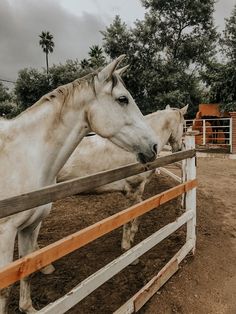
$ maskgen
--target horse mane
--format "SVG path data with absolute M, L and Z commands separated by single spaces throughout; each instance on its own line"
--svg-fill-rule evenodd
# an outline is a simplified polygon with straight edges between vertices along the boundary
M 62 85 L 58 87 L 52 91 L 42 96 L 40 99 L 17 116 L 10 120 L 13 120 L 19 117 L 25 113 L 33 110 L 45 102 L 53 103 L 55 100 L 60 99 L 61 103 L 62 103 L 61 110 L 59 116 L 61 116 L 61 112 L 64 107 L 67 103 L 68 99 L 72 96 L 75 90 L 79 90 L 81 88 L 86 85 L 91 87 L 95 95 L 96 95 L 95 87 L 94 83 L 94 79 L 97 75 L 99 71 L 95 71 L 88 74 L 69 83 Z
M 91 87 L 95 96 L 96 96 L 96 93 L 94 80 L 97 75 L 98 75 L 99 69 L 95 71 L 88 74 L 69 83 L 58 87 L 52 91 L 45 95 L 41 97 L 39 101 L 36 103 L 40 102 L 41 103 L 45 101 L 52 101 L 54 98 L 63 97 L 63 105 L 69 97 L 73 94 L 74 90 L 78 89 L 84 86 L 85 85 L 87 85 Z M 121 77 L 114 73 L 112 75 L 107 81 L 111 80 L 112 81 L 112 85 L 111 92 L 118 83 L 119 82 L 121 82 L 125 87 L 125 85 Z
M 65 103 L 68 98 L 72 95 L 74 91 L 81 88 L 85 85 L 91 86 L 94 93 L 96 94 L 94 83 L 94 79 L 97 75 L 98 73 L 99 72 L 95 71 L 73 81 L 64 85 L 62 85 L 58 87 L 52 91 L 41 97 L 38 102 L 34 103 L 36 104 L 40 102 L 41 103 L 45 101 L 49 101 L 50 102 L 55 98 L 62 98 L 63 103 Z

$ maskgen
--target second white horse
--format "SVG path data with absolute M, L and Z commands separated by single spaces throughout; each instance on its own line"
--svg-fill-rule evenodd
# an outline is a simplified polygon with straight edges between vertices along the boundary
M 59 173 L 57 181 L 60 182 L 78 177 L 82 177 L 126 165 L 135 162 L 135 157 L 130 153 L 123 150 L 116 146 L 106 139 L 102 138 L 98 135 L 94 135 L 83 139 L 78 149 L 75 150 L 65 165 Z M 158 154 L 168 142 L 172 148 L 172 153 L 181 149 L 182 141 L 184 117 L 188 109 L 188 105 L 180 109 L 167 107 L 163 110 L 155 112 L 144 117 L 146 121 L 152 128 L 158 137 Z M 151 179 L 155 171 L 149 171 L 144 173 L 108 184 L 88 192 L 91 193 L 100 193 L 118 191 L 126 195 L 134 204 L 142 201 L 144 190 L 146 185 Z M 126 224 L 123 229 L 122 250 L 128 250 L 131 246 L 134 240 L 135 235 L 138 230 L 138 219 L 134 219 L 131 223 Z

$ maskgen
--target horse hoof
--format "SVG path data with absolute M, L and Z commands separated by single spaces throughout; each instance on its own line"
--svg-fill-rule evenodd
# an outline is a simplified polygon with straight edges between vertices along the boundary
M 131 244 L 128 243 L 124 241 L 123 243 L 122 241 L 121 247 L 121 251 L 125 253 L 127 251 L 131 248 Z
M 37 313 L 38 311 L 32 306 L 30 306 L 30 307 L 26 309 L 20 308 L 19 307 L 19 311 L 22 313 L 29 314 Z
M 51 264 L 50 264 L 46 266 L 41 269 L 40 272 L 45 275 L 47 275 L 51 274 L 55 271 L 55 267 Z
M 138 258 L 130 264 L 133 266 L 137 266 L 135 265 L 139 264 L 139 258 Z

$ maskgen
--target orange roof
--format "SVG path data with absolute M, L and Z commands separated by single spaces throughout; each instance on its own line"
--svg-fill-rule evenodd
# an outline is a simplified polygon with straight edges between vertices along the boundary
M 222 115 L 219 109 L 219 105 L 217 104 L 199 104 L 199 111 L 201 112 L 201 116 L 212 116 L 221 117 Z

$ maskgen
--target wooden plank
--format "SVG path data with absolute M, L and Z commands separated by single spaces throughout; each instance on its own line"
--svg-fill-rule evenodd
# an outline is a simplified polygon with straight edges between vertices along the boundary
M 180 183 L 182 182 L 182 179 L 178 176 L 172 172 L 165 168 L 162 167 L 161 166 L 160 171 L 166 174 L 172 178 L 176 181 Z
M 34 272 L 56 260 L 91 242 L 96 239 L 141 215 L 163 204 L 189 190 L 197 186 L 197 180 L 193 180 L 179 185 L 159 194 L 144 201 L 98 222 L 93 225 L 68 236 L 41 249 L 11 263 L 0 270 L 0 288 L 4 288 L 18 280 Z
M 182 164 L 180 160 L 179 162 L 173 163 L 173 165 L 181 169 L 182 169 Z
M 174 232 L 190 219 L 192 218 L 192 214 L 188 212 L 179 217 L 176 221 L 169 224 L 165 226 L 149 237 L 141 242 L 137 245 L 96 272 L 83 281 L 63 297 L 50 304 L 37 313 L 44 314 L 59 314 L 64 313 L 87 296 L 96 289 L 115 275 L 139 257 L 141 256 Z M 122 312 L 123 314 L 127 312 Z
M 135 312 L 138 312 L 145 303 L 163 286 L 173 275 L 178 269 L 178 263 L 177 259 L 175 259 L 164 266 L 162 270 L 147 284 L 145 286 L 136 297 L 134 300 L 134 308 Z
M 170 277 L 166 275 L 163 278 L 163 273 L 172 274 L 171 276 L 174 274 L 176 269 L 180 263 L 193 248 L 193 242 L 188 240 L 182 247 L 171 259 L 159 272 L 156 276 L 155 276 L 142 288 L 132 297 L 117 310 L 112 314 L 124 314 L 122 313 L 130 314 L 138 311 L 165 283 Z M 170 270 L 166 270 L 170 267 Z M 155 290 L 154 288 L 155 285 Z
M 0 200 L 0 218 L 6 217 L 16 213 L 58 200 L 69 196 L 83 192 L 87 190 L 91 190 L 95 188 L 109 183 L 115 181 L 153 169 L 187 158 L 194 157 L 196 153 L 194 149 L 189 151 L 178 152 L 164 157 L 157 158 L 154 162 L 144 165 L 137 163 L 103 172 L 93 175 L 56 184 L 34 191 L 2 200 Z

